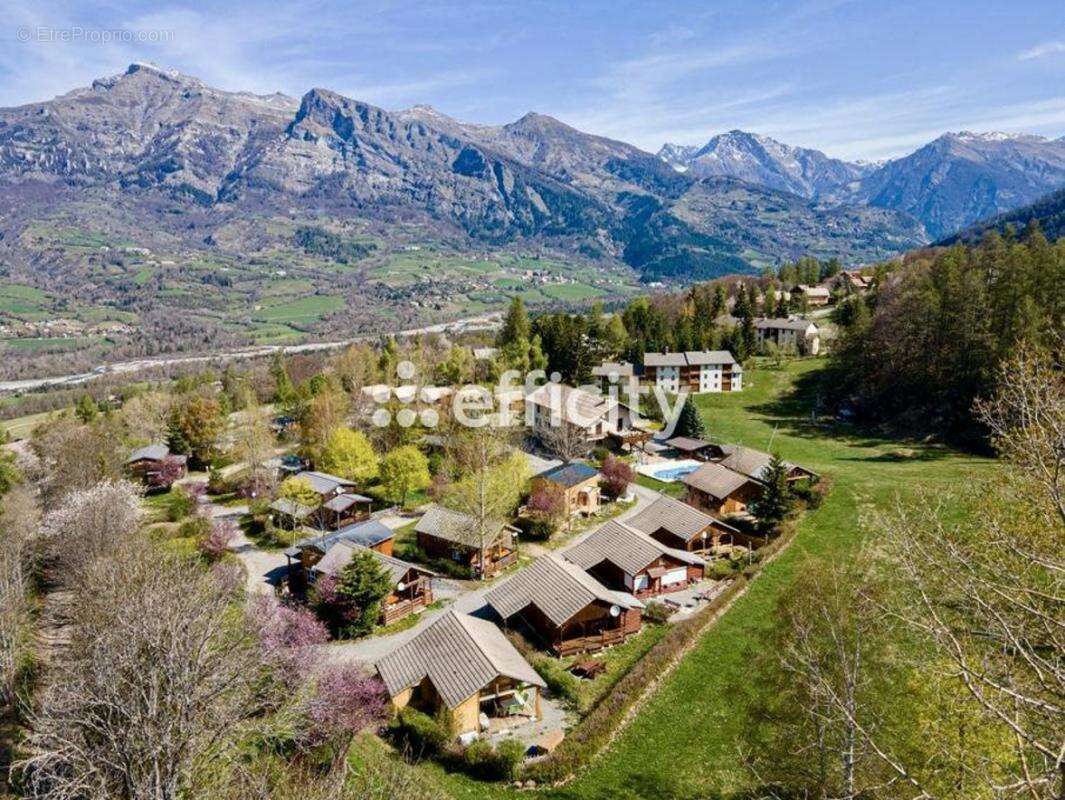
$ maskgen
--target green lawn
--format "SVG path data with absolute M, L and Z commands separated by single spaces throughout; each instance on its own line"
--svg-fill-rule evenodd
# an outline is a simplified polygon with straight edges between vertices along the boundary
M 744 788 L 744 775 L 738 763 L 737 745 L 745 722 L 745 692 L 756 690 L 750 683 L 751 652 L 771 622 L 777 597 L 809 555 L 845 557 L 863 537 L 861 523 L 869 511 L 888 508 L 899 494 L 905 498 L 918 489 L 951 488 L 995 469 L 991 461 L 932 446 L 906 442 L 915 457 L 899 461 L 890 454 L 901 446 L 895 441 L 870 437 L 840 426 L 817 427 L 809 422 L 814 390 L 802 384 L 822 363 L 804 359 L 776 371 L 753 367 L 746 370 L 744 391 L 735 395 L 704 395 L 697 400 L 713 437 L 762 449 L 772 448 L 788 459 L 816 471 L 832 481 L 832 489 L 823 506 L 804 517 L 791 547 L 765 568 L 763 574 L 689 654 L 608 752 L 600 755 L 592 767 L 567 786 L 540 795 L 571 800 L 625 800 L 650 797 L 683 800 L 733 793 Z M 510 790 L 426 767 L 446 792 L 457 798 L 516 797 Z

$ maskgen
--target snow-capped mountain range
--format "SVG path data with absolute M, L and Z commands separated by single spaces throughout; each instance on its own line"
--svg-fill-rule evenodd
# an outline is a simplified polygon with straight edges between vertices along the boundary
M 701 147 L 672 144 L 663 145 L 658 154 L 667 164 L 694 177 L 727 176 L 825 202 L 870 205 L 904 211 L 920 219 L 933 238 L 948 234 L 975 221 L 1013 209 L 1065 185 L 1065 137 L 1054 139 L 1027 134 L 957 132 L 947 133 L 905 157 L 881 163 L 848 162 L 830 157 L 818 150 L 792 146 L 758 134 L 735 130 L 715 136 Z

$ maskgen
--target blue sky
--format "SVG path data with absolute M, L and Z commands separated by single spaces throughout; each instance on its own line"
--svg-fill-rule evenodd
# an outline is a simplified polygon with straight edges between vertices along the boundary
M 947 130 L 997 130 L 1065 136 L 1065 1 L 993 2 L 942 0 L 936 2 L 813 0 L 802 2 L 469 2 L 238 2 L 64 3 L 0 1 L 6 29 L 0 31 L 0 106 L 49 98 L 143 60 L 178 69 L 221 88 L 299 94 L 320 86 L 395 110 L 422 102 L 465 121 L 503 123 L 534 109 L 586 130 L 655 150 L 664 142 L 702 143 L 713 134 L 739 127 L 841 157 L 876 159 L 904 154 Z M 87 41 L 109 30 L 129 31 L 165 41 L 115 42 Z M 81 40 L 65 42 L 46 32 L 78 31 Z

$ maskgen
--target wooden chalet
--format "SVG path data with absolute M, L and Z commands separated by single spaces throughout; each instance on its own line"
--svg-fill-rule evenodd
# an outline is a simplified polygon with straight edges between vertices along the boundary
M 739 445 L 714 445 L 712 460 L 734 471 L 744 475 L 754 480 L 762 481 L 766 470 L 772 460 L 772 455 L 761 451 Z M 794 483 L 804 480 L 816 480 L 818 475 L 807 469 L 785 461 L 784 464 L 787 469 L 787 479 L 789 483 Z
M 302 470 L 291 477 L 304 482 L 319 496 L 318 506 L 310 507 L 281 497 L 270 505 L 280 526 L 291 528 L 304 525 L 325 530 L 337 530 L 369 518 L 373 501 L 369 497 L 356 493 L 354 482 L 323 472 Z
M 559 431 L 564 425 L 566 430 L 565 437 L 583 445 L 587 449 L 611 436 L 624 438 L 640 430 L 637 426 L 638 414 L 629 406 L 615 398 L 556 383 L 548 383 L 537 388 L 525 398 L 525 407 L 531 407 L 532 430 L 541 440 L 549 444 L 553 439 L 562 435 Z
M 166 444 L 156 443 L 134 450 L 127 459 L 125 465 L 126 473 L 149 486 L 160 487 L 167 483 L 163 476 L 164 471 L 170 463 L 176 465 L 179 477 L 184 475 L 187 471 L 187 456 L 172 454 Z
M 664 441 L 666 446 L 684 457 L 704 461 L 709 460 L 715 451 L 712 443 L 700 438 L 678 436 Z
M 445 708 L 450 713 L 454 733 L 459 737 L 493 733 L 519 723 L 541 718 L 540 693 L 546 686 L 543 680 L 497 627 L 490 622 L 449 610 L 375 664 L 395 710 L 409 706 L 433 716 Z
M 386 625 L 422 610 L 433 602 L 433 572 L 346 539 L 341 539 L 332 544 L 327 551 L 311 568 L 308 576 L 312 584 L 323 576 L 338 576 L 359 552 L 370 553 L 390 576 L 392 583 L 392 591 L 383 599 L 379 624 Z
M 717 463 L 707 462 L 694 471 L 680 478 L 687 488 L 686 502 L 696 508 L 711 514 L 721 516 L 746 511 L 747 505 L 761 495 L 761 484 L 757 481 Z
M 631 594 L 609 589 L 578 566 L 559 555 L 552 553 L 544 556 L 486 593 L 485 601 L 506 624 L 518 628 L 552 652 L 560 656 L 597 650 L 623 641 L 641 629 L 643 604 Z
M 535 476 L 531 481 L 534 492 L 540 486 L 549 485 L 561 491 L 565 499 L 565 512 L 567 516 L 580 514 L 589 515 L 598 512 L 600 505 L 599 471 L 594 467 L 584 462 L 572 462 L 551 468 Z
M 720 548 L 746 542 L 746 536 L 736 528 L 688 504 L 662 494 L 661 496 L 637 514 L 625 520 L 625 524 L 644 533 L 666 546 L 692 553 L 708 554 L 716 552 Z
M 486 533 L 483 544 L 476 520 L 465 514 L 433 504 L 416 524 L 415 529 L 418 547 L 430 558 L 447 559 L 466 566 L 474 576 L 491 577 L 517 561 L 515 536 L 518 530 L 512 526 L 495 524 Z M 481 564 L 482 543 L 485 555 L 485 565 Z
M 643 532 L 611 519 L 578 544 L 563 552 L 563 557 L 582 568 L 608 588 L 628 592 L 640 599 L 681 590 L 705 578 L 705 561 L 687 550 L 670 548 Z

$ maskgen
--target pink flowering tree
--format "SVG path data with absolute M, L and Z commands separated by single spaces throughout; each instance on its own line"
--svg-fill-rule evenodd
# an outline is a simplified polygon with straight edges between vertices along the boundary
M 158 469 L 149 475 L 148 482 L 151 487 L 164 488 L 169 488 L 178 480 L 184 476 L 185 472 L 185 464 L 184 460 L 171 456 L 167 456 L 160 463 Z
M 330 640 L 326 628 L 311 611 L 305 608 L 283 604 L 271 595 L 258 595 L 249 603 L 248 614 L 253 625 L 258 632 L 264 656 L 268 663 L 276 667 L 282 679 L 289 685 L 296 685 L 312 671 L 317 661 L 317 648 Z
M 306 701 L 306 716 L 309 724 L 307 736 L 311 743 L 320 744 L 329 741 L 346 741 L 366 728 L 383 724 L 388 719 L 388 696 L 383 683 L 379 677 L 368 675 L 353 665 L 332 665 L 320 671 L 313 694 Z
M 610 497 L 615 499 L 625 494 L 629 486 L 636 478 L 636 474 L 630 465 L 609 453 L 604 460 L 600 470 L 601 476 L 600 485 L 603 491 Z
M 208 560 L 213 562 L 219 560 L 225 553 L 238 534 L 239 527 L 233 519 L 218 519 L 213 521 L 207 534 L 200 539 L 197 544 L 199 550 Z

